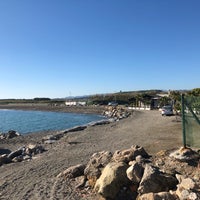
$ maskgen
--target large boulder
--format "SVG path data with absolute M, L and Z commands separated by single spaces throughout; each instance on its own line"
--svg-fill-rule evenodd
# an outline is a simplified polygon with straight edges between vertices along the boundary
M 11 130 L 7 132 L 9 133 L 6 134 L 6 139 L 10 139 L 21 135 L 16 131 L 12 130 Z
M 9 156 L 6 154 L 2 154 L 4 155 L 0 155 L 0 167 L 2 164 L 6 164 L 11 162 L 11 159 L 7 157 Z
M 112 157 L 112 153 L 108 151 L 101 151 L 103 152 L 94 153 L 91 157 L 84 171 L 84 174 L 87 178 L 90 186 L 93 187 L 94 187 L 95 184 L 97 179 L 99 178 L 104 167 L 110 162 Z
M 130 182 L 131 181 L 127 178 L 126 171 L 128 167 L 128 166 L 126 163 L 122 162 L 117 162 L 119 163 L 114 162 L 110 162 L 104 169 L 100 177 L 96 182 L 94 190 L 98 193 L 105 198 L 107 198 L 114 199 L 116 195 L 120 190 L 123 186 L 127 186 Z
M 0 155 L 7 154 L 11 153 L 11 150 L 4 148 L 0 148 Z
M 23 147 L 21 148 L 18 149 L 18 150 L 11 152 L 8 156 L 8 158 L 12 160 L 14 158 L 22 155 L 23 151 Z
M 168 191 L 175 188 L 178 182 L 176 178 L 170 175 L 164 173 L 158 170 L 159 169 L 148 164 L 146 164 L 146 165 L 143 176 L 138 189 L 139 194 L 152 193 L 150 192 L 156 193 L 161 192 Z
M 145 148 L 135 145 L 128 149 L 120 151 L 116 151 L 113 156 L 113 160 L 116 162 L 124 162 L 129 163 L 131 161 L 135 160 L 136 157 L 140 155 L 141 156 L 144 158 L 149 158 L 149 157 L 148 153 L 143 149 Z
M 142 178 L 144 170 L 144 169 L 141 164 L 137 163 L 136 161 L 132 161 L 132 165 L 127 169 L 126 174 L 127 172 L 127 177 L 134 183 L 136 184 L 140 182 Z
M 25 149 L 25 154 L 30 155 L 34 155 L 39 154 L 45 151 L 44 147 L 40 145 L 36 144 L 31 144 L 27 145 L 27 147 Z
M 0 139 L 6 139 L 6 134 L 4 133 L 0 133 Z

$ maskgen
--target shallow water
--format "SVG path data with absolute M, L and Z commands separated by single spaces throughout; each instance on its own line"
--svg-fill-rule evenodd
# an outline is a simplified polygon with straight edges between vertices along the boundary
M 40 131 L 55 130 L 62 130 L 76 126 L 86 124 L 90 122 L 97 121 L 103 119 L 103 116 L 91 114 L 86 114 L 66 113 L 58 112 L 36 111 L 28 111 L 16 110 L 12 110 L 2 109 L 4 110 L 0 110 L 0 132 L 4 132 L 4 133 L 10 130 L 14 130 L 20 132 L 18 133 L 23 134 Z

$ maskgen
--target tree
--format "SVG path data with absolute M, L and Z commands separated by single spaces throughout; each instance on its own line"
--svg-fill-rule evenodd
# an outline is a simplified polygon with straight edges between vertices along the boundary
M 171 98 L 167 97 L 168 96 L 165 96 L 161 97 L 161 98 L 159 102 L 160 105 L 158 106 L 162 107 L 171 103 Z
M 195 88 L 187 93 L 190 95 L 197 96 L 200 96 L 200 88 Z
M 175 111 L 181 110 L 181 93 L 178 91 L 171 91 L 169 97 L 171 98 L 173 106 Z

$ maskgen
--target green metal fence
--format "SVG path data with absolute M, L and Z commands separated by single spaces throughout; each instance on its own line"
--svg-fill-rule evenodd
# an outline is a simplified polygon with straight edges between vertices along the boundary
M 199 148 L 200 146 L 200 97 L 192 96 L 186 96 L 182 95 L 182 121 L 183 139 L 183 143 L 184 147 L 188 146 L 189 147 L 195 147 Z

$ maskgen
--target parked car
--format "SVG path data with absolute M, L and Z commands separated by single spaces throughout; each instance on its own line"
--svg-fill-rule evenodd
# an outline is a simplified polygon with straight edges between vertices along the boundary
M 117 106 L 119 104 L 116 102 L 110 102 L 109 101 L 108 106 Z
M 172 106 L 168 105 L 170 106 L 164 106 L 161 108 L 161 112 L 162 116 L 169 116 L 174 114 L 173 111 L 173 110 Z

